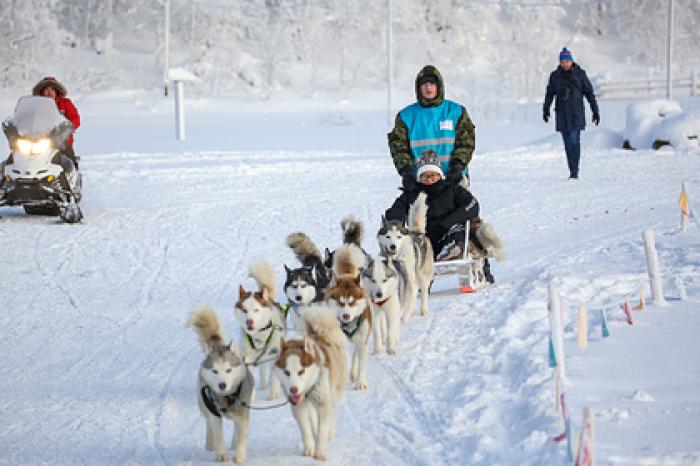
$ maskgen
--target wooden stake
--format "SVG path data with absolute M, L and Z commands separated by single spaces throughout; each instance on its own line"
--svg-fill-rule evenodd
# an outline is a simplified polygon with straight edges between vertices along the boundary
M 582 349 L 586 349 L 587 345 L 588 329 L 588 321 L 586 308 L 584 304 L 579 304 L 578 317 L 578 346 Z
M 636 311 L 641 311 L 645 306 L 645 291 L 644 286 L 640 287 L 640 301 L 638 305 L 633 308 Z
M 681 231 L 683 232 L 687 231 L 688 224 L 688 220 L 690 212 L 686 186 L 686 182 L 684 180 L 682 183 L 682 188 L 680 197 L 679 202 L 681 210 Z
M 621 310 L 622 310 L 626 317 L 626 320 L 629 325 L 633 325 L 633 320 L 632 315 L 630 311 L 629 304 L 627 300 L 625 300 L 623 304 L 620 305 Z

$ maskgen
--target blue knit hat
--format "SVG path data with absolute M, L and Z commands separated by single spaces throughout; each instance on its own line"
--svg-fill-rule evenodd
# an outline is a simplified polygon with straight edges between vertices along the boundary
M 561 51 L 559 55 L 559 61 L 568 60 L 573 61 L 573 56 L 571 52 L 565 47 L 561 50 Z

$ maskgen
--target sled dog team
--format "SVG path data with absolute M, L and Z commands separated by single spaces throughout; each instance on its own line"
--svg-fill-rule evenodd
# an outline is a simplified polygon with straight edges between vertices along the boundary
M 399 338 L 399 323 L 407 321 L 415 312 L 419 291 L 421 296 L 420 315 L 428 314 L 428 292 L 433 275 L 433 250 L 426 234 L 426 196 L 422 193 L 411 207 L 407 223 L 383 221 L 377 236 L 381 257 L 372 258 L 361 248 L 363 226 L 350 216 L 342 221 L 343 246 L 333 252 L 325 249 L 325 259 L 310 238 L 304 233 L 291 233 L 286 242 L 302 265 L 294 270 L 285 265 L 286 277 L 284 292 L 289 304 L 285 305 L 276 302 L 275 270 L 263 260 L 250 266 L 249 274 L 257 282 L 257 290 L 247 290 L 240 284 L 234 314 L 241 328 L 241 349 L 234 342 L 226 343 L 218 317 L 212 309 L 204 306 L 193 311 L 186 324 L 194 328 L 206 354 L 199 371 L 198 382 L 199 409 L 206 422 L 206 449 L 216 451 L 216 461 L 228 461 L 228 456 L 223 437 L 222 418 L 229 418 L 236 424 L 232 442 L 236 463 L 243 463 L 246 457 L 250 404 L 256 390 L 252 368 L 259 369 L 259 389 L 268 390 L 269 401 L 282 396 L 289 401 L 302 438 L 304 456 L 311 456 L 318 460 L 326 460 L 328 442 L 335 437 L 335 412 L 349 378 L 357 390 L 367 389 L 367 366 L 370 334 L 374 335 L 374 353 L 395 354 Z M 287 321 L 297 336 L 288 339 Z M 352 346 L 352 355 L 348 364 L 346 348 Z

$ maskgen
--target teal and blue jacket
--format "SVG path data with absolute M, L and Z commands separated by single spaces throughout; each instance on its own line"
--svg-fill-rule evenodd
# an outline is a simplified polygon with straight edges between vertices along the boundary
M 466 168 L 471 160 L 475 145 L 475 129 L 465 107 L 452 101 L 444 99 L 444 84 L 441 74 L 434 66 L 428 65 L 422 69 L 416 77 L 415 86 L 417 102 L 406 107 L 397 114 L 394 127 L 387 136 L 392 159 L 399 174 L 408 167 L 415 169 L 415 162 L 424 151 L 431 149 L 437 153 L 445 175 L 452 161 L 460 161 Z M 421 96 L 419 82 L 422 77 L 430 75 L 438 77 L 438 95 L 432 99 L 426 99 Z

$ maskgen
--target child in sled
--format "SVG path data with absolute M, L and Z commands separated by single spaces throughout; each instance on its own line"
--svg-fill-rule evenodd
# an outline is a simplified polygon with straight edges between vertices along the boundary
M 465 225 L 468 220 L 476 225 L 482 224 L 479 215 L 479 205 L 475 197 L 467 190 L 458 184 L 445 180 L 438 157 L 433 150 L 427 150 L 416 163 L 417 172 L 416 177 L 418 182 L 415 188 L 407 189 L 399 196 L 385 214 L 386 220 L 396 220 L 405 221 L 408 215 L 409 208 L 421 192 L 425 192 L 427 196 L 427 212 L 426 233 L 433 247 L 436 261 L 447 261 L 457 259 L 462 256 L 465 246 Z M 494 282 L 487 259 L 485 259 L 484 270 L 487 281 Z M 477 247 L 481 247 L 475 234 L 471 234 L 470 239 Z M 473 233 L 475 228 L 470 228 Z

